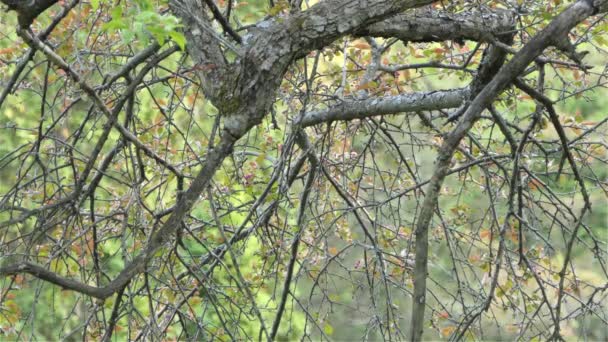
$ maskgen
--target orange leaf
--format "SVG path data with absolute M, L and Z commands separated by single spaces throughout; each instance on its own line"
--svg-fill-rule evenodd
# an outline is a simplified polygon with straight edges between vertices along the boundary
M 443 337 L 447 337 L 451 335 L 456 329 L 454 326 L 448 326 L 441 329 L 441 334 Z
M 480 238 L 485 239 L 485 238 L 489 238 L 490 236 L 490 230 L 486 229 L 482 230 L 481 230 L 479 234 Z
M 528 183 L 528 187 L 532 190 L 537 190 L 540 185 L 541 187 L 541 183 L 537 180 L 535 179 L 531 179 Z
M 366 43 L 362 42 L 360 43 L 358 43 L 353 46 L 360 49 L 370 49 L 370 45 Z
M 0 55 L 8 54 L 13 52 L 16 49 L 12 48 L 2 48 L 4 49 L 0 49 Z

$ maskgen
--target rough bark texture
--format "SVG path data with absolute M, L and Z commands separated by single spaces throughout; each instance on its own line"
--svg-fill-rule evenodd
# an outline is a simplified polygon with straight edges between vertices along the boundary
M 467 89 L 458 89 L 454 90 L 438 91 L 415 93 L 411 93 L 379 98 L 373 98 L 362 100 L 347 100 L 337 105 L 331 107 L 325 110 L 308 112 L 301 118 L 301 123 L 303 127 L 307 127 L 321 123 L 342 120 L 362 119 L 367 117 L 376 115 L 393 114 L 405 112 L 413 112 L 427 110 L 433 110 L 455 108 L 463 104 L 469 93 Z
M 454 40 L 459 41 L 466 40 L 489 41 L 498 35 L 508 34 L 513 28 L 514 18 L 512 13 L 507 11 L 491 11 L 487 10 L 453 14 L 426 8 L 409 13 L 397 15 L 375 24 L 365 27 L 355 33 L 360 36 L 395 37 L 407 42 L 420 42 Z

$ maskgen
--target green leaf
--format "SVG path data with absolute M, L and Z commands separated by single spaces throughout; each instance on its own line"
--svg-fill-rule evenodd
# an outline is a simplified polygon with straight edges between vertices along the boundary
M 119 6 L 114 8 L 111 12 L 111 16 L 112 20 L 102 25 L 102 30 L 110 31 L 114 30 L 125 29 L 129 27 L 123 17 L 123 12 L 122 8 Z
M 508 279 L 504 286 L 503 286 L 505 291 L 509 291 L 513 286 L 513 283 L 511 279 Z
M 331 325 L 326 323 L 324 326 L 324 330 L 325 334 L 330 335 L 332 335 L 334 331 L 334 329 Z
M 124 30 L 122 33 L 123 42 L 126 44 L 132 43 L 135 37 L 135 36 L 133 32 L 129 30 Z
M 174 42 L 179 46 L 181 50 L 185 50 L 186 43 L 186 39 L 184 35 L 180 32 L 176 31 L 171 31 L 170 33 L 169 31 L 169 36 L 173 42 Z

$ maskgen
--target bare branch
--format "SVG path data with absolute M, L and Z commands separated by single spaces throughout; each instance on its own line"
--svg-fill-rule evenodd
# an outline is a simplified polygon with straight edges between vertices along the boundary
M 455 89 L 457 90 L 435 91 L 403 94 L 378 98 L 372 98 L 361 100 L 347 100 L 326 110 L 309 112 L 305 113 L 301 119 L 301 126 L 306 127 L 326 122 L 345 120 L 361 119 L 372 116 L 413 112 L 427 110 L 434 110 L 460 107 L 468 95 L 468 90 L 464 89 Z

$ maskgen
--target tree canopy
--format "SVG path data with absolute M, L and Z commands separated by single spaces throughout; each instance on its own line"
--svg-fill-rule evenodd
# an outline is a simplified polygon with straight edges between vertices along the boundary
M 0 0 L 5 8 L 0 23 L 0 339 L 126 340 L 464 340 L 608 339 L 606 244 L 608 177 L 607 158 L 608 0 L 549 1 L 311 0 L 154 0 L 26 1 Z

